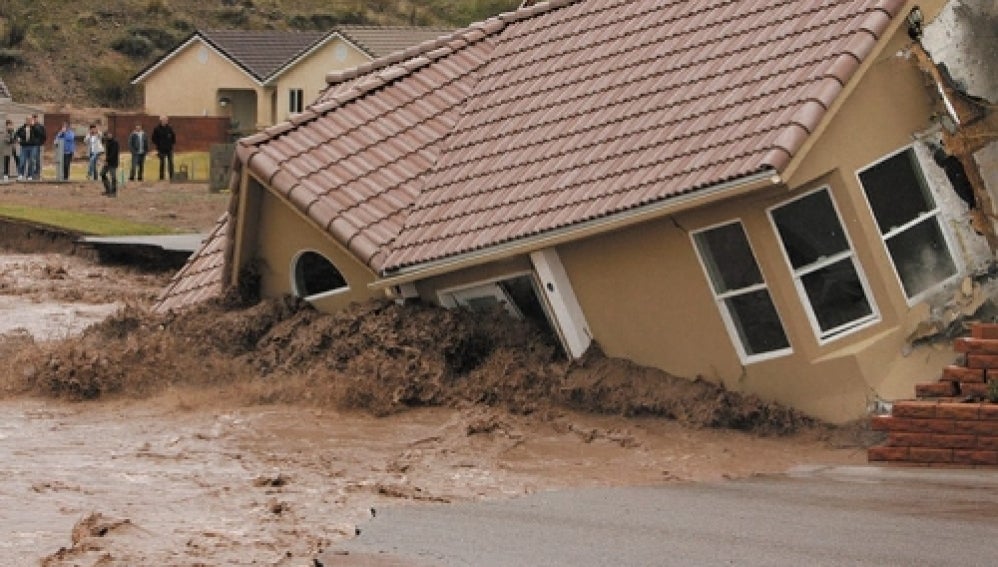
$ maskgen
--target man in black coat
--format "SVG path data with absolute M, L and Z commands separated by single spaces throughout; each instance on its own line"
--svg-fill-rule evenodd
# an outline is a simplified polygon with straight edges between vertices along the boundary
M 172 180 L 174 175 L 173 153 L 176 140 L 174 131 L 168 122 L 168 117 L 161 115 L 159 124 L 153 130 L 151 139 L 153 144 L 156 148 L 159 159 L 159 176 L 160 180 L 169 179 Z M 165 176 L 165 165 L 169 175 L 167 179 Z
M 100 176 L 105 189 L 103 195 L 111 197 L 116 197 L 117 189 L 117 170 L 119 166 L 120 146 L 110 130 L 104 133 L 104 143 L 105 151 L 103 155 L 104 163 L 100 172 Z

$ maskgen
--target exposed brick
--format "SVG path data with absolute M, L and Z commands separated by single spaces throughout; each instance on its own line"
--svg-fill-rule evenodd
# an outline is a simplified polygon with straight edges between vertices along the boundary
M 966 449 L 978 447 L 977 442 L 977 438 L 973 435 L 951 435 L 905 432 L 892 432 L 889 435 L 887 444 L 891 446 L 900 446 L 946 448 L 953 449 L 957 448 Z
M 936 416 L 942 418 L 965 419 L 977 419 L 979 415 L 980 404 L 976 403 L 940 402 L 936 410 Z
M 969 368 L 984 368 L 982 369 L 998 368 L 998 355 L 984 354 L 966 354 L 966 366 Z
M 877 416 L 871 420 L 871 429 L 881 431 L 915 432 L 928 433 L 957 434 L 966 433 L 958 425 L 957 421 L 950 419 L 934 419 L 902 418 L 886 416 Z M 966 423 L 978 423 L 974 419 Z
M 904 447 L 878 446 L 868 448 L 868 461 L 906 461 L 909 457 L 909 447 Z
M 943 420 L 953 425 L 952 433 L 980 435 L 991 435 L 998 436 L 998 421 L 986 420 L 957 420 L 953 421 L 947 420 Z M 948 433 L 950 432 L 944 431 L 940 433 Z
M 959 386 L 960 391 L 960 395 L 974 397 L 983 399 L 987 396 L 988 390 L 988 385 L 983 383 L 971 382 L 961 382 Z
M 951 381 L 939 381 L 935 382 L 916 384 L 915 389 L 916 397 L 920 398 L 943 397 L 951 397 L 957 395 L 957 390 L 956 383 Z
M 959 449 L 954 451 L 953 456 L 953 463 L 977 465 L 998 465 L 998 451 L 994 450 L 969 450 Z
M 914 401 L 901 401 L 894 403 L 892 410 L 892 415 L 896 417 L 925 418 L 931 418 L 936 417 L 936 409 L 939 404 L 938 402 Z
M 998 324 L 993 324 L 979 323 L 973 325 L 971 329 L 971 335 L 973 338 L 984 339 L 998 339 Z
M 953 449 L 921 447 L 909 447 L 909 460 L 913 462 L 930 463 L 951 463 L 953 456 Z
M 998 404 L 992 403 L 985 403 L 980 405 L 980 419 L 989 420 L 993 420 L 998 421 Z
M 977 448 L 987 450 L 998 450 L 998 436 L 990 435 L 981 435 L 976 438 L 977 440 Z
M 998 354 L 998 339 L 978 339 L 966 337 L 962 337 L 954 340 L 954 351 L 961 353 L 992 354 Z
M 890 416 L 882 415 L 877 416 L 873 416 L 870 421 L 871 429 L 875 431 L 905 430 L 903 429 L 897 429 L 898 423 L 895 423 L 899 420 Z
M 984 382 L 985 373 L 985 369 L 973 369 L 955 365 L 951 365 L 944 368 L 943 372 L 942 379 L 958 382 Z

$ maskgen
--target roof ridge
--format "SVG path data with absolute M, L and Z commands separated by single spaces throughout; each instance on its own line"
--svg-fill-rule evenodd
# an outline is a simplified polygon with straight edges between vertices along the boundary
M 502 31 L 508 24 L 533 17 L 574 3 L 581 0 L 550 0 L 527 7 L 523 7 L 511 12 L 505 12 L 482 21 L 473 23 L 464 28 L 454 30 L 449 34 L 430 40 L 346 70 L 330 72 L 326 77 L 327 85 L 332 86 L 424 55 L 428 56 L 435 51 L 448 46 L 451 42 L 464 40 L 470 44 L 488 36 L 494 35 Z

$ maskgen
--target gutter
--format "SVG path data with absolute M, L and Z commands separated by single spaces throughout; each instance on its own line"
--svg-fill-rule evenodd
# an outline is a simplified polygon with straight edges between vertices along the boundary
M 529 253 L 588 237 L 624 228 L 761 189 L 783 184 L 783 178 L 774 170 L 764 170 L 749 176 L 725 182 L 697 191 L 656 202 L 607 217 L 594 219 L 525 238 L 404 268 L 368 284 L 369 289 L 383 289 L 483 264 Z

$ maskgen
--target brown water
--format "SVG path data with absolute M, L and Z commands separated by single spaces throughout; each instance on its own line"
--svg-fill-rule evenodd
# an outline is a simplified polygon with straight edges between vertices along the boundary
M 567 486 L 651 485 L 666 482 L 712 480 L 785 470 L 797 464 L 865 463 L 865 451 L 857 446 L 835 450 L 817 429 L 789 437 L 766 438 L 727 430 L 699 429 L 662 419 L 632 419 L 548 409 L 526 417 L 467 404 L 452 408 L 407 410 L 385 417 L 323 409 L 313 400 L 292 405 L 249 403 L 238 381 L 209 386 L 172 387 L 147 399 L 77 403 L 9 396 L 0 405 L 0 565 L 95 566 L 174 565 L 251 565 L 310 566 L 318 551 L 334 548 L 368 519 L 373 508 L 418 502 L 437 503 L 507 497 Z M 25 329 L 0 340 L 0 354 L 14 351 L 32 335 L 37 339 L 73 337 L 80 320 L 99 315 L 118 301 L 147 301 L 162 282 L 155 278 L 93 266 L 79 259 L 54 255 L 0 256 L 0 329 Z M 10 364 L 1 368 L 14 384 L 23 369 Z M 127 342 L 117 347 L 104 343 L 92 349 L 130 348 Z
M 480 423 L 484 415 L 474 410 L 425 409 L 385 418 L 290 407 L 215 407 L 193 394 L 171 393 L 154 400 L 123 403 L 73 404 L 33 400 L 10 400 L 0 405 L 0 564 L 29 565 L 45 559 L 45 565 L 310 565 L 311 556 L 354 534 L 354 526 L 368 519 L 371 508 L 422 501 L 442 503 L 481 498 L 502 498 L 563 486 L 602 485 L 643 485 L 682 480 L 711 480 L 786 469 L 799 463 L 862 462 L 862 450 L 834 450 L 810 439 L 764 439 L 728 432 L 687 430 L 673 423 L 564 415 L 545 422 L 486 415 L 500 426 L 488 433 L 469 433 L 469 424 Z

